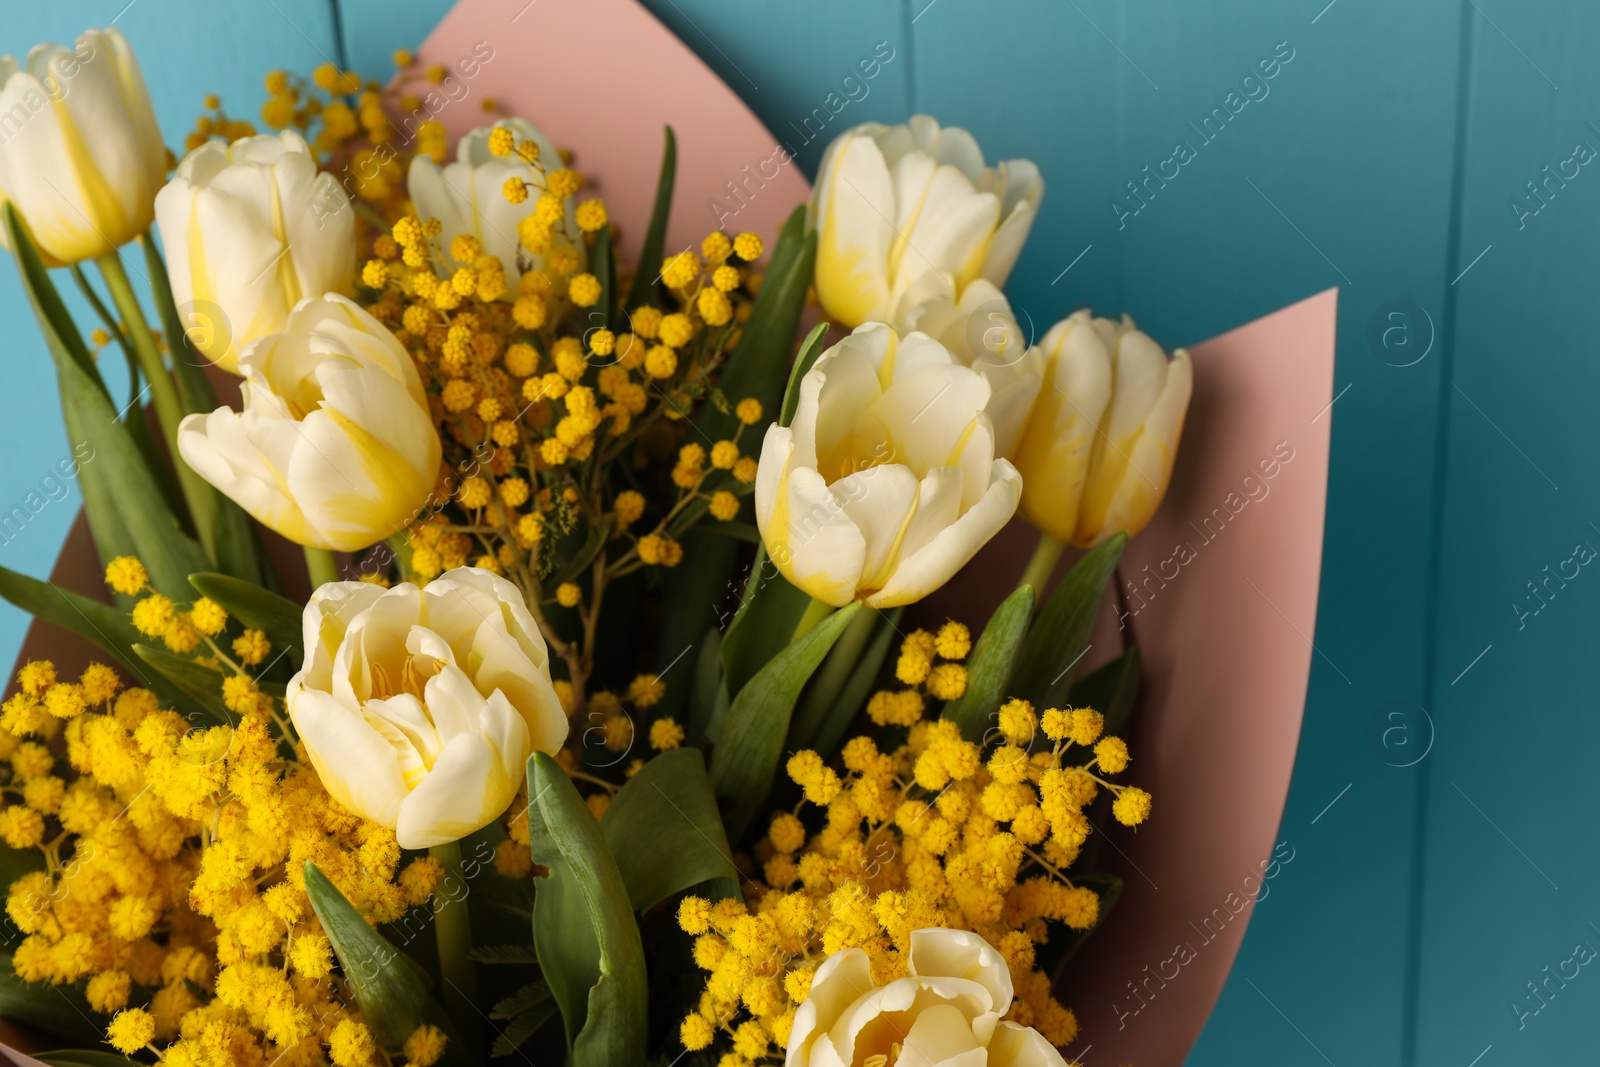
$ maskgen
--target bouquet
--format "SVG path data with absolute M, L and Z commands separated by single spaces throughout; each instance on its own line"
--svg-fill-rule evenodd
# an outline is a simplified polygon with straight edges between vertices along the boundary
M 257 121 L 232 117 L 211 97 L 177 160 L 165 149 L 129 45 L 111 29 L 1 63 L 0 110 L 17 101 L 31 116 L 0 149 L 4 233 L 55 363 L 68 435 L 92 449 L 78 476 L 107 594 L 95 600 L 0 568 L 0 595 L 96 646 L 82 672 L 26 661 L 0 714 L 5 911 L 15 935 L 0 967 L 0 1011 L 68 1044 L 44 1063 L 432 1065 L 557 1053 L 576 1065 L 930 1063 L 1061 1064 L 1079 1023 L 1051 990 L 1069 956 L 1115 905 L 1121 883 L 1095 865 L 1105 834 L 1149 819 L 1153 799 L 1127 776 L 1140 666 L 1135 644 L 1092 673 L 1078 670 L 1125 542 L 1150 520 L 1166 490 L 1192 387 L 1191 362 L 1122 321 L 1075 312 L 1033 343 L 1001 294 L 1044 192 L 1029 161 L 988 164 L 972 135 L 928 118 L 850 129 L 829 147 L 814 194 L 777 234 L 710 232 L 696 250 L 664 247 L 677 151 L 669 128 L 639 263 L 621 262 L 605 203 L 586 193 L 581 167 L 522 117 L 491 114 L 453 148 L 418 100 L 443 74 L 400 52 L 388 88 L 333 67 L 268 74 Z M 983 624 L 916 612 L 1017 514 L 1039 529 L 1039 546 L 1022 579 Z M 99 322 L 85 336 L 56 289 L 64 269 Z M 149 320 L 122 254 L 131 242 L 157 318 Z M 107 387 L 112 348 L 126 357 L 127 396 Z M 1086 553 L 1054 582 L 1066 545 Z

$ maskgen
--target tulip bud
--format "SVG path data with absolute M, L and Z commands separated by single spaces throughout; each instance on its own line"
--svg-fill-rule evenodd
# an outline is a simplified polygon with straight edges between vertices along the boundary
M 49 265 L 62 265 L 106 255 L 144 232 L 152 222 L 156 194 L 166 177 L 167 157 L 138 64 L 122 33 L 113 28 L 89 31 L 79 37 L 73 50 L 52 43 L 34 47 L 20 66 L 11 55 L 0 56 L 0 198 L 14 203 Z
M 361 582 L 327 583 L 317 590 L 303 612 L 305 665 L 288 684 L 285 705 L 326 790 L 345 809 L 395 830 L 401 848 L 420 849 L 455 841 L 489 824 L 507 810 L 523 780 L 524 764 L 533 751 L 558 752 L 568 733 L 567 720 L 551 681 L 547 647 L 518 587 L 486 570 L 461 567 L 420 588 L 407 582 L 387 590 Z
M 405 528 L 425 504 L 435 482 L 442 450 L 414 363 L 399 341 L 375 318 L 344 296 L 331 294 L 302 301 L 289 315 L 285 332 L 255 341 L 241 359 L 243 412 L 226 409 L 186 416 L 179 428 L 177 445 L 185 462 L 261 522 L 296 543 L 315 548 L 358 551 Z
M 947 581 L 1013 516 L 1022 482 L 1010 462 L 995 457 L 994 432 L 985 409 L 991 390 L 984 376 L 960 364 L 944 347 L 922 333 L 901 337 L 887 324 L 868 323 L 822 354 L 801 381 L 798 405 L 790 426 L 771 425 L 763 444 L 756 485 L 756 517 L 769 556 L 788 580 L 815 598 L 840 607 L 858 598 L 873 607 L 891 607 L 919 600 Z
M 542 264 L 544 257 L 521 248 L 519 223 L 534 213 L 545 187 L 545 171 L 562 166 L 557 149 L 533 126 L 521 118 L 505 118 L 493 126 L 473 129 L 458 141 L 456 161 L 442 168 L 426 155 L 414 156 L 408 178 L 408 191 L 420 219 L 437 218 L 442 227 L 438 243 L 447 250 L 457 235 L 475 236 L 483 252 L 497 258 L 505 271 L 508 284 L 514 290 L 523 273 Z M 539 146 L 538 163 L 530 163 L 515 151 L 499 157 L 490 150 L 490 135 L 499 129 L 511 130 L 517 142 L 531 142 Z M 575 272 L 583 270 L 582 244 L 571 240 L 579 235 L 573 200 L 568 196 L 560 227 L 569 239 L 562 244 L 581 253 Z M 509 178 L 519 179 L 527 189 L 526 197 L 514 204 L 504 193 Z
M 930 270 L 948 273 L 958 289 L 981 277 L 1002 287 L 1020 252 L 1043 194 L 1043 183 L 1033 162 L 1018 159 L 987 167 L 981 150 L 971 134 L 960 128 L 943 129 L 928 115 L 915 115 L 907 125 L 888 127 L 869 122 L 844 133 L 824 152 L 811 202 L 811 223 L 819 235 L 814 280 L 819 302 L 830 317 L 850 328 L 871 320 L 889 321 L 904 291 Z
M 1163 350 L 1128 319 L 1116 323 L 1081 310 L 1055 326 L 1039 344 L 1046 361 L 1045 381 L 1013 459 L 1023 476 L 1022 515 L 1051 538 L 1087 548 L 1122 530 L 1133 537 L 1150 521 L 1166 492 L 1192 390 L 1192 365 L 1187 351 L 1179 349 L 1169 361 Z
M 237 374 L 239 357 L 256 339 L 283 332 L 290 312 L 304 298 L 353 293 L 355 266 L 354 212 L 349 197 L 332 175 L 319 170 L 308 145 L 296 130 L 284 130 L 277 136 L 252 136 L 232 142 L 210 141 L 185 156 L 172 180 L 155 197 L 156 218 L 168 257 L 174 299 L 186 323 L 189 343 L 224 369 Z
M 994 428 L 996 455 L 1011 457 L 1042 384 L 1044 359 L 1025 337 L 1008 301 L 993 283 L 980 278 L 965 286 L 957 301 L 950 276 L 935 271 L 912 285 L 903 296 L 893 324 L 902 335 L 919 330 L 943 345 L 959 362 L 984 376 L 992 392 L 986 408 Z

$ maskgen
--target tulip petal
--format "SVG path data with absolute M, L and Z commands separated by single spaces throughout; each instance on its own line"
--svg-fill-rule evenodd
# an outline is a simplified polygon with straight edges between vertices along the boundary
M 1057 1049 L 1037 1030 L 1007 1021 L 1001 1021 L 987 1046 L 989 1067 L 1067 1067 L 1066 1062 Z
M 822 476 L 814 469 L 795 464 L 794 436 L 789 427 L 770 426 L 763 447 L 756 488 L 756 517 L 770 558 L 776 563 L 786 579 L 815 598 L 841 607 L 853 599 L 867 549 L 864 537 L 830 493 Z
M 341 806 L 381 824 L 393 826 L 407 797 L 406 787 L 392 746 L 378 730 L 326 692 L 298 687 L 291 683 L 287 704 L 296 729 L 326 790 Z
M 1179 350 L 1165 367 L 1165 381 L 1161 392 L 1142 422 L 1120 438 L 1107 439 L 1090 484 L 1086 488 L 1074 543 L 1087 548 L 1120 530 L 1134 537 L 1150 521 L 1164 496 L 1175 461 L 1177 449 L 1192 392 L 1192 365 L 1187 351 Z
M 895 192 L 883 154 L 869 137 L 848 138 L 829 159 L 829 170 L 818 177 L 815 215 L 819 221 L 815 281 L 819 302 L 835 318 L 851 327 L 886 315 L 892 296 L 888 267 L 894 234 Z
M 505 811 L 516 794 L 516 778 L 507 774 L 502 756 L 483 734 L 474 732 L 457 734 L 448 741 L 429 774 L 401 802 L 395 826 L 397 841 L 402 849 L 421 849 L 457 840 L 487 825 Z
M 1014 992 L 1009 966 L 1004 958 L 980 935 L 967 931 L 939 928 L 912 930 L 907 965 L 908 972 L 913 975 L 963 978 L 976 982 L 989 991 L 990 1009 L 1003 1016 L 1009 1009 Z
M 179 425 L 178 444 L 181 457 L 197 473 L 265 525 L 294 542 L 315 547 L 331 547 L 306 518 L 288 487 L 288 470 L 298 433 L 290 425 L 256 418 L 249 412 L 243 414 L 221 407 L 212 413 L 187 415 Z
M 849 1005 L 874 988 L 869 958 L 863 949 L 847 948 L 833 954 L 818 966 L 813 976 L 808 997 L 797 1009 L 791 1030 L 785 1067 L 806 1062 L 808 1047 L 818 1035 L 827 1031 L 838 1017 Z
M 893 445 L 892 461 L 910 467 L 919 477 L 934 467 L 949 465 L 957 461 L 978 415 L 989 399 L 988 382 L 969 369 L 947 362 L 944 366 L 930 365 L 900 375 L 864 417 L 879 419 Z
M 971 1023 L 955 1006 L 936 1004 L 926 1008 L 916 1014 L 905 1037 L 898 1064 L 908 1067 L 931 1067 L 942 1064 L 952 1067 L 985 1067 L 987 1056 L 976 1040 Z
M 1079 312 L 1053 327 L 1039 346 L 1046 358 L 1046 374 L 1036 404 L 1013 456 L 1024 482 L 1021 506 L 1028 521 L 1061 542 L 1073 540 L 1102 420 L 1112 397 L 1112 367 L 1110 354 L 1087 312 Z
M 877 592 L 865 598 L 866 605 L 877 608 L 892 607 L 915 602 L 945 583 L 989 540 L 1007 523 L 1015 512 L 1023 481 L 1009 462 L 998 458 L 993 462 L 992 479 L 984 496 L 955 522 L 939 532 L 921 550 L 901 559 L 889 582 Z
M 999 200 L 993 193 L 976 192 L 970 179 L 954 167 L 940 166 L 934 172 L 920 200 L 916 201 L 897 241 L 904 243 L 901 256 L 890 260 L 897 291 L 912 282 L 926 269 L 939 269 L 955 273 L 958 286 L 968 280 L 963 269 L 984 250 L 999 219 Z M 913 156 L 899 164 L 905 167 Z
M 858 584 L 861 589 L 872 589 L 881 586 L 895 566 L 908 525 L 918 510 L 918 479 L 907 467 L 897 464 L 884 464 L 859 471 L 832 484 L 829 490 L 848 518 L 861 533 L 865 541 L 865 555 Z
M 831 480 L 846 476 L 858 467 L 862 460 L 882 462 L 886 457 L 878 450 L 879 441 L 858 440 L 861 414 L 881 395 L 879 368 L 886 362 L 892 363 L 894 347 L 899 343 L 893 331 L 880 324 L 869 324 L 860 328 L 824 353 L 801 382 L 799 402 L 791 423 L 796 451 L 796 462 L 802 466 L 814 466 Z
M 386 739 L 394 750 L 394 757 L 407 788 L 414 788 L 425 775 L 441 751 L 443 742 L 419 699 L 412 694 L 403 693 L 386 700 L 371 700 L 362 705 L 366 721 Z

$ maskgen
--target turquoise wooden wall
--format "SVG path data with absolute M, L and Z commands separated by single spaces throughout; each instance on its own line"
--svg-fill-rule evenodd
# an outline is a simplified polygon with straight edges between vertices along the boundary
M 1525 1065 L 1593 1061 L 1600 980 L 1573 961 L 1575 945 L 1600 946 L 1595 776 L 1600 582 L 1582 563 L 1600 549 L 1595 314 L 1600 278 L 1600 174 L 1585 164 L 1600 150 L 1600 7 L 1577 0 L 1211 0 L 817 0 L 804 4 L 717 0 L 646 0 L 659 17 L 714 67 L 780 136 L 820 104 L 854 62 L 887 40 L 896 58 L 837 124 L 926 112 L 973 130 L 991 156 L 1029 155 L 1049 180 L 1044 209 L 1011 287 L 1015 302 L 1041 325 L 1087 303 L 1104 312 L 1128 310 L 1169 346 L 1200 340 L 1331 285 L 1341 286 L 1332 469 L 1315 665 L 1296 770 L 1280 836 L 1297 850 L 1253 920 L 1229 985 L 1190 1063 Z M 260 72 L 274 65 L 305 70 L 328 57 L 382 75 L 393 47 L 416 43 L 447 6 L 444 0 L 279 0 L 223 7 L 194 0 L 85 0 L 72 6 L 16 5 L 0 30 L 0 47 L 14 51 L 116 19 L 138 49 L 170 142 L 177 143 L 206 91 L 254 108 Z M 9 272 L 3 272 L 0 307 L 9 326 L 8 417 L 0 420 L 0 511 L 21 500 L 68 445 L 49 397 L 52 377 Z M 1256 97 L 1135 215 L 1125 190 L 1233 91 Z M 0 551 L 0 564 L 44 574 L 76 503 L 51 504 Z M 0 611 L 0 662 L 18 645 L 25 620 Z M 1284 61 L 1266 87 L 1241 80 L 1274 51 Z M 821 141 L 799 154 L 814 168 Z

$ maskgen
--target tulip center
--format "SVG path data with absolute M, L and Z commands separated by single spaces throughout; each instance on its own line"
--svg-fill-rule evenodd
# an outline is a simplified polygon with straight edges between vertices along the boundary
M 862 1067 L 894 1067 L 900 1057 L 902 1045 L 897 1041 L 892 1043 L 888 1053 L 877 1053 L 866 1057 L 862 1062 Z
M 381 663 L 370 663 L 371 699 L 386 699 L 403 694 L 410 695 L 423 702 L 426 681 L 441 671 L 445 665 L 440 661 L 427 656 L 426 663 L 419 665 L 417 657 L 407 655 L 400 666 L 398 679 L 392 678 L 390 669 Z

